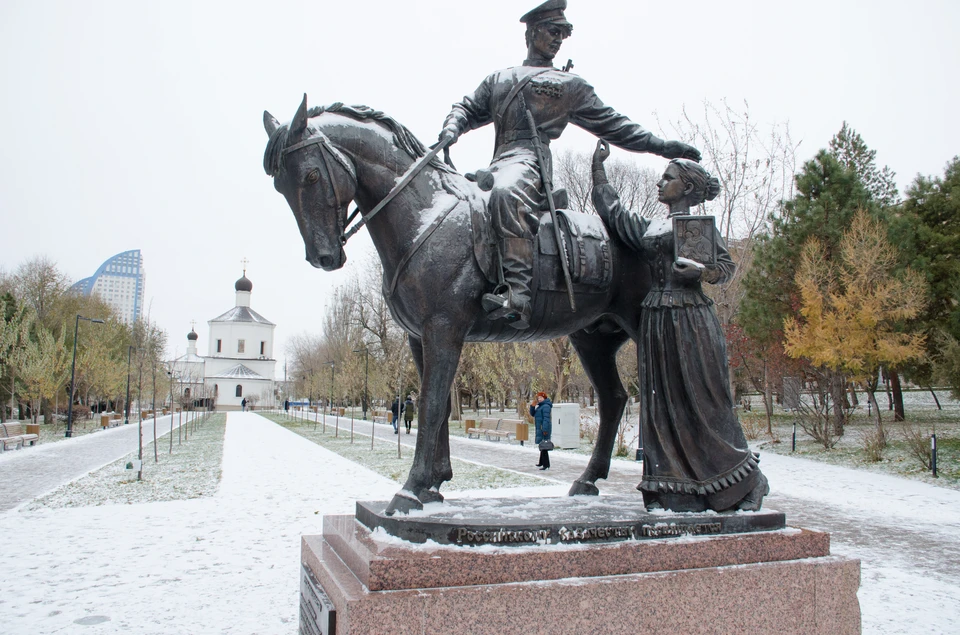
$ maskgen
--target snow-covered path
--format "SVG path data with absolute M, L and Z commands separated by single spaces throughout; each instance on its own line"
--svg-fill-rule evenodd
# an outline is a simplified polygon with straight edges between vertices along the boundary
M 210 498 L 151 504 L 0 512 L 0 533 L 5 537 L 0 562 L 0 632 L 17 634 L 74 633 L 108 634 L 123 631 L 177 635 L 185 633 L 292 634 L 297 630 L 299 535 L 319 532 L 323 514 L 352 513 L 356 499 L 387 500 L 399 486 L 252 413 L 229 413 L 224 451 L 223 478 L 218 494 Z M 789 524 L 831 531 L 834 553 L 863 559 L 863 582 L 859 595 L 866 635 L 955 634 L 960 616 L 960 492 L 895 478 L 766 453 L 761 464 L 774 489 L 766 506 L 786 512 Z M 451 450 L 457 458 L 547 477 L 557 486 L 514 492 L 524 496 L 562 495 L 586 464 L 587 456 L 555 451 L 550 472 L 536 471 L 536 448 L 452 437 Z M 599 482 L 603 493 L 627 493 L 638 483 L 640 464 L 615 460 L 609 480 Z M 390 428 L 377 425 L 377 438 L 397 442 Z M 415 442 L 415 434 L 399 439 L 405 445 Z
M 80 633 L 99 635 L 127 632 L 150 634 L 291 634 L 296 632 L 300 534 L 319 533 L 323 514 L 352 513 L 355 498 L 380 499 L 393 495 L 395 484 L 252 413 L 229 413 L 225 443 L 222 485 L 216 497 L 161 503 L 0 513 L 0 532 L 4 537 L 0 560 L 0 632 L 13 634 Z
M 66 440 L 24 448 L 16 452 L 8 451 L 0 455 L 0 512 L 8 510 L 44 494 L 66 483 L 127 455 L 138 448 L 138 424 L 133 423 Z M 156 418 L 157 439 L 170 433 L 171 415 Z M 153 441 L 154 419 L 143 419 L 143 442 L 145 448 Z M 181 424 L 178 417 L 173 422 L 174 431 Z

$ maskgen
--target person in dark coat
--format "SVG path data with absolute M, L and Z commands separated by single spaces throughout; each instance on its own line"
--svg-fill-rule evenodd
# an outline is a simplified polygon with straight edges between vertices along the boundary
M 392 416 L 392 425 L 393 425 L 395 434 L 398 434 L 399 417 L 400 411 L 400 406 L 399 397 L 396 397 L 391 407 Z
M 403 418 L 405 423 L 406 433 L 410 434 L 412 425 L 412 421 L 415 414 L 416 410 L 412 395 L 409 394 L 403 405 Z
M 551 441 L 552 425 L 551 418 L 552 402 L 545 392 L 539 392 L 536 396 L 536 400 L 529 408 L 530 415 L 535 419 L 535 442 L 539 445 L 542 441 Z M 546 470 L 550 468 L 549 454 L 548 450 L 541 449 L 540 456 L 537 466 L 542 470 Z
M 242 411 L 245 411 L 246 409 L 247 402 L 245 398 L 241 401 Z

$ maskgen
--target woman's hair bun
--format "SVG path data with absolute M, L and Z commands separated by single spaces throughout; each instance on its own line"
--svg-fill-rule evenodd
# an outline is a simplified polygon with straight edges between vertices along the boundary
M 706 185 L 704 191 L 704 197 L 706 201 L 712 201 L 718 196 L 721 190 L 720 182 L 716 177 L 711 175 L 707 179 Z

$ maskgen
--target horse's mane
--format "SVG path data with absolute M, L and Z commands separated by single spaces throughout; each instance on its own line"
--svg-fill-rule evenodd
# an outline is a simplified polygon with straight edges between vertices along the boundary
M 364 105 L 347 106 L 340 102 L 329 105 L 310 108 L 307 112 L 308 119 L 326 113 L 336 113 L 348 116 L 359 121 L 371 120 L 380 123 L 393 134 L 394 143 L 412 159 L 417 159 L 426 155 L 426 148 L 406 127 L 384 113 Z M 282 150 L 288 146 L 289 124 L 283 124 L 271 136 L 264 153 L 263 166 L 266 173 L 272 177 L 282 170 Z M 448 172 L 453 171 L 439 160 L 435 159 L 430 162 L 433 167 Z

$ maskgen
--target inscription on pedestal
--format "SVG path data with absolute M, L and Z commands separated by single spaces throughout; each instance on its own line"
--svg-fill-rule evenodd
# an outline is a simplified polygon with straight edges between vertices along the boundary
M 299 635 L 336 635 L 336 609 L 310 570 L 302 565 L 301 567 L 300 622 Z
M 582 497 L 564 497 L 549 502 L 509 499 L 462 500 L 455 503 L 447 502 L 421 514 L 386 516 L 383 512 L 386 502 L 358 502 L 356 519 L 372 530 L 380 527 L 388 534 L 413 542 L 422 543 L 429 540 L 442 544 L 473 546 L 489 545 L 506 546 L 615 542 L 629 540 L 665 539 L 689 536 L 706 536 L 782 529 L 786 525 L 783 513 L 767 511 L 756 513 L 649 513 L 642 509 L 636 509 L 636 499 L 613 497 L 592 498 Z

